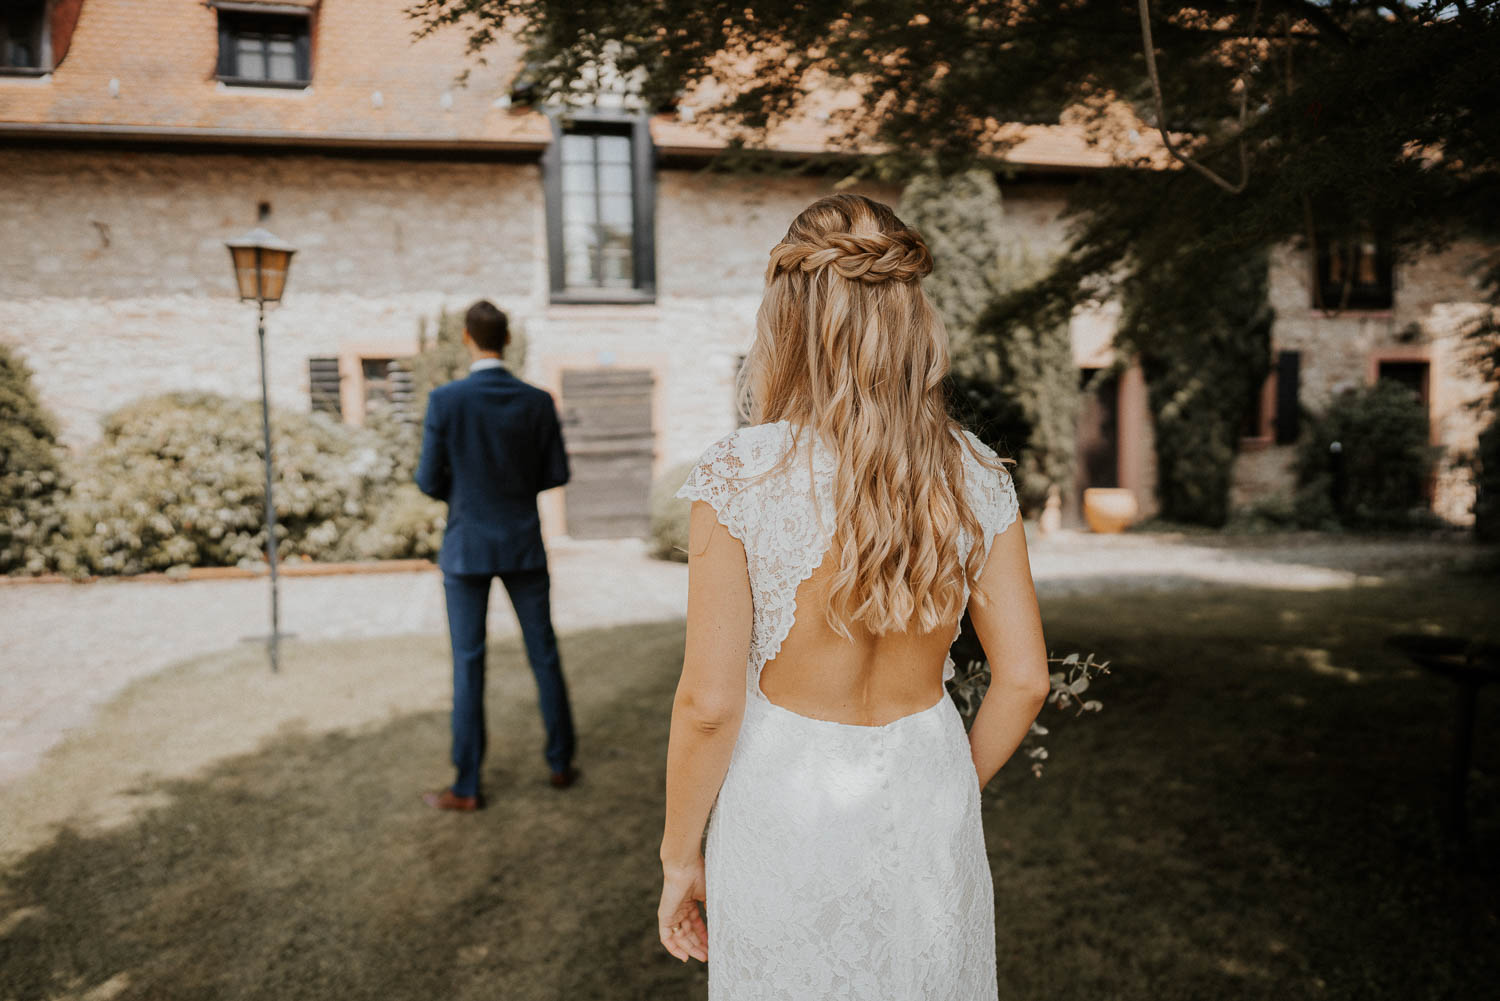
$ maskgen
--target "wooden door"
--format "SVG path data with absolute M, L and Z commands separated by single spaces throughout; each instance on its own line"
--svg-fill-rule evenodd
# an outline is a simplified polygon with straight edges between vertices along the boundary
M 655 447 L 652 419 L 653 376 L 649 369 L 599 368 L 563 370 L 562 379 L 562 419 L 571 471 L 570 481 L 565 489 L 566 531 L 573 538 L 609 538 L 644 537 L 649 531 L 649 496 Z

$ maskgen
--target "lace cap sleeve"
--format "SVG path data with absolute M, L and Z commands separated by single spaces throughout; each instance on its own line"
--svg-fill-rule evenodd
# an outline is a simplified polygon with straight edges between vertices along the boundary
M 969 453 L 966 457 L 966 471 L 969 477 L 969 498 L 982 529 L 984 550 L 988 553 L 994 538 L 1006 530 L 1018 518 L 1019 506 L 1011 475 L 1002 468 L 993 468 Z M 997 453 L 971 433 L 965 430 L 964 435 L 975 451 L 998 466 L 999 462 Z
M 745 532 L 744 520 L 738 503 L 747 472 L 740 432 L 735 432 L 716 441 L 704 451 L 675 496 L 693 501 L 703 500 L 714 509 L 720 522 L 735 536 L 743 540 Z

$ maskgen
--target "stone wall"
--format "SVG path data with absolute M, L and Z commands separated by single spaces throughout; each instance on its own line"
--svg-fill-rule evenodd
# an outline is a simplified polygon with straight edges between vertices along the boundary
M 256 225 L 261 203 L 270 206 L 266 226 L 298 247 L 284 304 L 269 312 L 269 382 L 274 406 L 308 408 L 307 358 L 366 348 L 397 353 L 414 349 L 418 319 L 487 294 L 508 305 L 528 305 L 544 277 L 539 172 L 535 164 L 415 162 L 311 156 L 0 150 L 8 196 L 0 206 L 0 338 L 17 346 L 33 367 L 43 400 L 59 415 L 66 441 L 76 445 L 96 436 L 99 417 L 138 397 L 178 389 L 201 389 L 248 397 L 258 395 L 253 306 L 238 302 L 224 241 Z
M 1301 353 L 1300 397 L 1303 408 L 1317 414 L 1342 390 L 1374 382 L 1380 360 L 1428 362 L 1430 376 L 1429 405 L 1433 443 L 1443 448 L 1434 491 L 1434 511 L 1456 524 L 1471 524 L 1474 489 L 1467 463 L 1481 423 L 1469 403 L 1481 397 L 1484 390 L 1462 335 L 1463 324 L 1484 305 L 1474 266 L 1481 256 L 1481 248 L 1461 241 L 1443 251 L 1397 263 L 1392 309 L 1328 313 L 1312 307 L 1311 273 L 1305 250 L 1284 246 L 1271 259 L 1269 295 L 1277 314 L 1272 334 L 1273 350 L 1295 350 Z M 1294 486 L 1290 446 L 1245 453 L 1236 464 L 1234 502 L 1244 505 Z
M 204 151 L 13 149 L 0 151 L 7 196 L 0 204 L 0 339 L 19 347 L 71 445 L 94 438 L 100 416 L 139 397 L 176 389 L 202 389 L 251 398 L 258 392 L 253 308 L 236 300 L 224 240 L 256 225 L 262 203 L 269 208 L 268 227 L 298 247 L 286 299 L 269 317 L 270 383 L 274 406 L 304 410 L 309 404 L 307 359 L 314 356 L 381 357 L 411 352 L 420 320 L 488 296 L 510 312 L 529 340 L 526 378 L 556 391 L 564 368 L 613 365 L 651 368 L 656 380 L 657 469 L 697 456 L 707 443 L 734 428 L 733 381 L 737 360 L 750 346 L 767 253 L 799 209 L 832 189 L 831 178 L 755 176 L 696 169 L 659 170 L 656 227 L 658 294 L 655 304 L 634 306 L 550 305 L 548 299 L 544 204 L 539 166 L 527 161 L 457 161 L 295 153 L 243 155 Z M 1273 257 L 1270 292 L 1276 311 L 1275 347 L 1302 351 L 1302 404 L 1317 411 L 1342 387 L 1371 381 L 1380 357 L 1422 358 L 1431 363 L 1434 439 L 1448 450 L 1437 488 L 1437 511 L 1454 521 L 1467 521 L 1473 488 L 1459 459 L 1472 446 L 1478 425 L 1465 404 L 1481 392 L 1457 332 L 1481 296 L 1467 268 L 1475 248 L 1461 246 L 1400 266 L 1394 310 L 1332 317 L 1313 311 L 1303 255 L 1289 247 Z M 1039 258 L 1059 250 L 1065 232 L 1056 219 L 1067 195 L 1064 185 L 1030 179 L 1004 187 L 1007 226 Z M 1240 460 L 1235 500 L 1244 504 L 1289 486 L 1288 449 L 1268 449 Z M 1107 364 L 1114 314 L 1107 309 L 1078 316 L 1074 325 L 1080 364 Z M 857 189 L 894 205 L 898 189 L 871 185 Z M 1121 433 L 1149 440 L 1144 425 Z

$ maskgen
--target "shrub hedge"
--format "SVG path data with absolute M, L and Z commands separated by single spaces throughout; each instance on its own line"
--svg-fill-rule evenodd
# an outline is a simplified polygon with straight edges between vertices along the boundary
M 0 573 L 25 572 L 38 574 L 59 568 L 68 482 L 62 467 L 63 450 L 58 446 L 55 420 L 40 403 L 31 384 L 31 371 L 9 347 L 0 343 Z
M 75 487 L 67 505 L 69 548 L 76 570 L 95 573 L 136 573 L 178 566 L 230 565 L 260 561 L 264 553 L 264 482 L 259 403 L 200 393 L 173 393 L 133 403 L 104 419 L 103 438 L 78 457 Z M 325 414 L 274 413 L 272 427 L 278 554 L 283 558 L 354 559 L 431 555 L 433 536 L 441 531 L 443 508 L 408 491 L 412 458 L 401 439 L 341 423 Z
M 1335 398 L 1322 416 L 1315 419 L 1299 446 L 1297 469 L 1303 492 L 1327 498 L 1327 508 L 1341 525 L 1359 528 L 1397 528 L 1431 524 L 1434 517 L 1428 507 L 1425 494 L 1439 450 L 1430 444 L 1427 414 L 1418 397 L 1409 389 L 1388 379 L 1368 387 L 1347 390 Z

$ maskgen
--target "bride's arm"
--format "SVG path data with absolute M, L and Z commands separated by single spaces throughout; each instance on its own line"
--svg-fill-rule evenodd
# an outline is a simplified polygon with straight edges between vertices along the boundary
M 680 958 L 707 958 L 694 899 L 702 899 L 702 838 L 711 809 L 727 771 L 743 715 L 746 692 L 746 670 L 753 610 L 744 545 L 719 524 L 712 506 L 697 500 L 691 508 L 689 539 L 689 590 L 684 664 L 674 700 L 667 760 L 665 829 L 660 850 L 665 879 L 661 918 L 663 942 Z M 685 942 L 667 934 L 676 921 L 689 921 L 693 927 Z
M 1050 688 L 1046 650 L 1022 524 L 1018 518 L 995 538 L 969 607 L 970 617 L 991 669 L 991 682 L 969 733 L 971 752 L 981 786 L 987 784 L 1017 749 L 1044 702 Z

